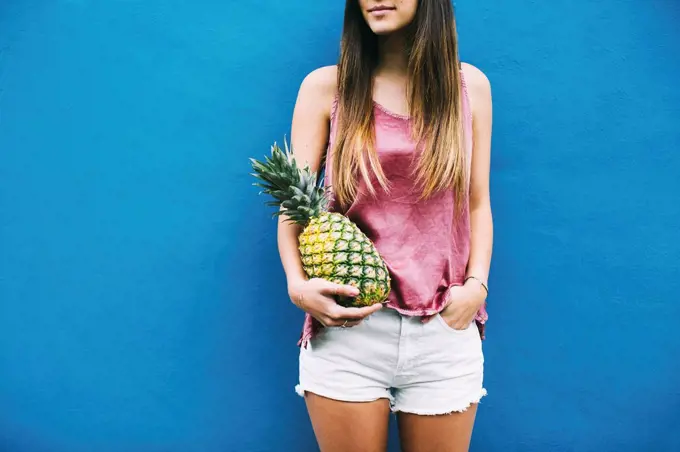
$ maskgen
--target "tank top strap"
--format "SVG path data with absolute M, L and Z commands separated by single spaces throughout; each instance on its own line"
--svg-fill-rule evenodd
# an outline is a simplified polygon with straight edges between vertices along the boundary
M 336 92 L 333 98 L 332 104 L 331 105 L 330 116 L 331 126 L 334 126 L 335 121 L 337 113 L 339 102 L 339 96 L 337 92 Z
M 460 77 L 462 90 L 463 110 L 464 115 L 466 120 L 471 119 L 471 108 L 468 90 L 468 88 L 463 70 L 461 68 L 460 73 Z
M 465 144 L 468 157 L 472 153 L 473 119 L 467 84 L 465 78 L 464 71 L 461 69 L 459 70 L 462 90 L 462 104 L 463 124 Z M 470 163 L 470 159 L 468 159 L 468 163 Z

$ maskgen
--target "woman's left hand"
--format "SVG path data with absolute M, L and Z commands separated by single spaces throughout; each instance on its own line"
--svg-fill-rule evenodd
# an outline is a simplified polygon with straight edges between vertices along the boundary
M 471 279 L 463 285 L 453 286 L 449 289 L 448 294 L 446 307 L 441 311 L 440 315 L 450 327 L 458 330 L 462 330 L 468 327 L 475 318 L 477 313 L 484 303 L 486 299 L 486 291 L 482 285 L 474 279 Z

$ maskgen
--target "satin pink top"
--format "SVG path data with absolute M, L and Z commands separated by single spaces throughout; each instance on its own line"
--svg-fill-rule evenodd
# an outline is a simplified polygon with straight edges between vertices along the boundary
M 470 252 L 470 230 L 469 197 L 463 200 L 463 213 L 456 218 L 454 214 L 454 193 L 449 190 L 440 192 L 424 201 L 418 199 L 419 194 L 411 174 L 413 158 L 419 154 L 416 144 L 410 137 L 410 117 L 392 113 L 374 101 L 375 145 L 383 171 L 390 184 L 390 192 L 386 193 L 376 182 L 376 196 L 369 194 L 361 177 L 355 201 L 343 212 L 335 202 L 331 201 L 330 210 L 343 213 L 359 227 L 375 245 L 386 264 L 392 278 L 391 291 L 385 306 L 408 316 L 425 316 L 435 314 L 444 308 L 447 290 L 452 286 L 463 284 Z M 464 124 L 466 140 L 467 161 L 471 162 L 472 144 L 472 117 L 465 80 L 461 69 Z M 303 346 L 323 326 L 307 313 L 299 345 Z M 336 124 L 336 102 L 331 111 L 331 125 L 328 153 L 333 147 Z M 475 317 L 481 336 L 487 316 L 484 306 Z M 332 185 L 330 155 L 326 157 L 325 186 Z

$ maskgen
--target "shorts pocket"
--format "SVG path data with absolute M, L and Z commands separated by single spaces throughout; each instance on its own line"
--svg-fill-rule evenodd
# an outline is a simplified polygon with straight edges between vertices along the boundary
M 462 334 L 469 330 L 472 325 L 474 321 L 464 329 L 456 329 L 450 326 L 446 321 L 441 315 L 441 314 L 438 313 L 434 316 L 436 316 L 437 320 L 444 329 L 448 332 L 456 334 Z

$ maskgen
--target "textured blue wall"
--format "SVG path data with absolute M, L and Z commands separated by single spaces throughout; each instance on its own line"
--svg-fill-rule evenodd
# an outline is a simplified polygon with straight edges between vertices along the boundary
M 3 1 L 0 6 L 0 450 L 13 452 L 311 451 L 315 446 L 302 401 L 294 394 L 300 314 L 289 305 L 277 255 L 273 223 L 251 183 L 247 157 L 265 155 L 270 143 L 287 133 L 297 87 L 308 70 L 335 62 L 343 2 L 272 1 L 257 2 L 165 1 Z M 486 343 L 488 396 L 480 410 L 472 449 L 478 451 L 639 451 L 680 450 L 680 402 L 678 349 L 680 180 L 680 2 L 672 0 L 525 1 L 458 1 L 462 56 L 488 73 L 494 89 L 495 112 L 492 185 L 496 232 L 488 338 Z

